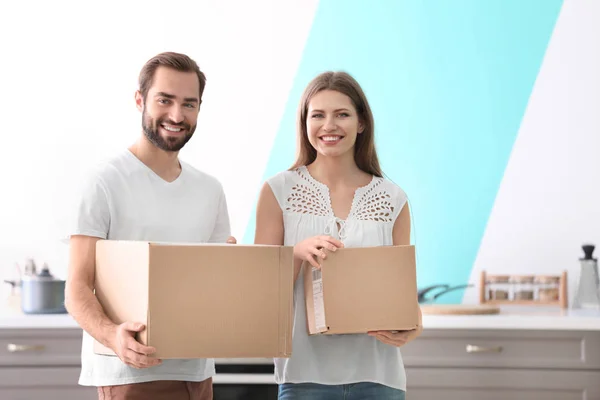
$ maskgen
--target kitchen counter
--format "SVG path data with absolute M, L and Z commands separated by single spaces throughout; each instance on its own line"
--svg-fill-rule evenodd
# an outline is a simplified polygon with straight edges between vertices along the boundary
M 441 393 L 449 400 L 482 398 L 484 394 L 490 399 L 510 398 L 547 399 L 600 399 L 600 311 L 546 309 L 513 309 L 506 307 L 497 315 L 423 315 L 424 331 L 419 338 L 402 347 L 402 357 L 407 373 L 407 389 L 412 400 L 430 399 Z M 68 315 L 25 315 L 15 312 L 8 312 L 0 308 L 0 398 L 38 398 L 42 392 L 47 399 L 97 399 L 96 389 L 76 385 L 81 372 L 81 331 L 76 322 Z M 272 364 L 272 359 L 231 359 L 216 359 L 217 373 L 213 379 L 216 387 L 226 383 L 243 386 L 249 383 L 274 384 L 274 376 L 270 369 L 249 369 L 248 364 Z M 227 367 L 222 364 L 244 364 L 243 368 Z M 22 349 L 13 351 L 10 347 Z
M 57 329 L 80 328 L 74 320 L 69 314 L 56 314 L 34 315 L 28 315 L 10 310 L 0 309 L 0 329 Z
M 424 329 L 496 330 L 541 330 L 584 331 L 600 331 L 600 311 L 594 310 L 562 310 L 558 308 L 547 309 L 543 308 L 519 308 L 507 307 L 501 309 L 500 314 L 484 315 L 423 315 L 423 323 Z
M 496 330 L 555 330 L 578 331 L 600 331 L 600 311 L 586 310 L 571 310 L 528 308 L 503 308 L 500 314 L 494 315 L 423 315 L 423 329 Z M 0 329 L 55 329 L 78 328 L 78 324 L 67 314 L 53 315 L 25 315 L 12 311 L 0 310 Z

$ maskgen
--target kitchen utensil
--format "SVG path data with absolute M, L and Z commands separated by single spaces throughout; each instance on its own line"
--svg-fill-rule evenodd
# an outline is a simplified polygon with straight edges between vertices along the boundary
M 40 273 L 32 275 L 23 275 L 19 281 L 5 280 L 5 282 L 11 284 L 14 289 L 20 287 L 21 309 L 24 314 L 46 314 L 67 313 L 64 304 L 64 297 L 65 281 L 57 279 L 50 273 L 48 266 L 45 263 Z M 28 272 L 37 270 L 29 265 Z
M 32 258 L 30 258 L 26 260 L 23 270 L 23 276 L 33 276 L 37 274 L 37 268 L 35 262 Z
M 580 274 L 577 292 L 574 298 L 573 308 L 596 309 L 600 309 L 600 283 L 599 279 L 597 259 L 593 257 L 593 252 L 596 246 L 589 244 L 581 246 L 584 252 L 584 257 L 580 259 Z
M 450 285 L 444 284 L 437 284 L 439 285 L 434 285 L 418 290 L 418 303 L 432 303 L 439 297 L 449 292 L 470 287 L 474 284 L 467 284 L 450 287 Z M 441 289 L 441 291 L 431 297 L 427 297 L 427 293 Z
M 18 263 L 15 263 L 15 268 L 10 280 L 6 280 L 6 282 L 11 284 L 11 288 L 9 293 L 5 300 L 5 305 L 8 310 L 19 312 L 21 309 L 20 283 L 21 279 L 21 272 Z

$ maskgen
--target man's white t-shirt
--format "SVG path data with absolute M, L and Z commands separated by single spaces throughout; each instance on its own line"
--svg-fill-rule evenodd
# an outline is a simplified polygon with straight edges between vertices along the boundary
M 230 226 L 225 196 L 221 184 L 214 178 L 180 161 L 182 170 L 177 179 L 172 182 L 165 181 L 127 150 L 99 166 L 85 182 L 77 207 L 73 224 L 69 229 L 68 235 L 84 235 L 113 240 L 137 240 L 148 241 L 201 243 L 205 242 L 224 243 L 230 235 Z M 93 338 L 84 331 L 82 346 L 82 367 L 79 384 L 87 386 L 107 386 L 161 380 L 203 381 L 215 374 L 214 359 L 163 360 L 161 365 L 145 369 L 138 369 L 125 365 L 118 357 L 97 355 L 93 351 Z

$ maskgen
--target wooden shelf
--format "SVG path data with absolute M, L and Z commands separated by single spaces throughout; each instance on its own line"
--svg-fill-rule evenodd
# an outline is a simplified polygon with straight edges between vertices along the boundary
M 504 274 L 488 275 L 484 269 L 480 276 L 480 304 L 499 305 L 515 305 L 538 306 L 557 306 L 564 309 L 568 308 L 567 287 L 567 272 L 563 271 L 561 275 L 506 275 Z M 535 282 L 536 277 L 543 276 L 546 278 L 553 278 L 558 281 L 555 287 L 558 291 L 558 300 L 538 300 L 540 299 L 526 300 L 496 299 L 488 299 L 487 293 L 489 288 L 497 285 L 509 287 L 512 289 L 517 288 L 521 285 L 525 286 L 534 291 L 534 297 L 541 287 L 546 287 L 546 283 Z M 534 282 L 530 283 L 500 282 L 489 282 L 495 280 L 501 277 L 522 279 L 526 277 L 533 277 Z

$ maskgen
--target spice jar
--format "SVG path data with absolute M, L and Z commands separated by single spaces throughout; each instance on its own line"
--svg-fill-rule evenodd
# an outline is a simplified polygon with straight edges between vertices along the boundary
M 537 276 L 535 282 L 537 286 L 538 299 L 542 302 L 553 302 L 559 300 L 559 289 L 560 277 L 556 276 Z
M 534 300 L 534 295 L 535 293 L 533 284 L 534 282 L 534 276 L 520 276 L 511 276 L 510 281 L 513 286 L 513 300 L 516 301 L 527 300 L 525 301 Z
M 488 294 L 488 300 L 508 300 L 510 295 L 509 276 L 507 275 L 494 275 L 488 277 L 488 285 L 489 289 Z

